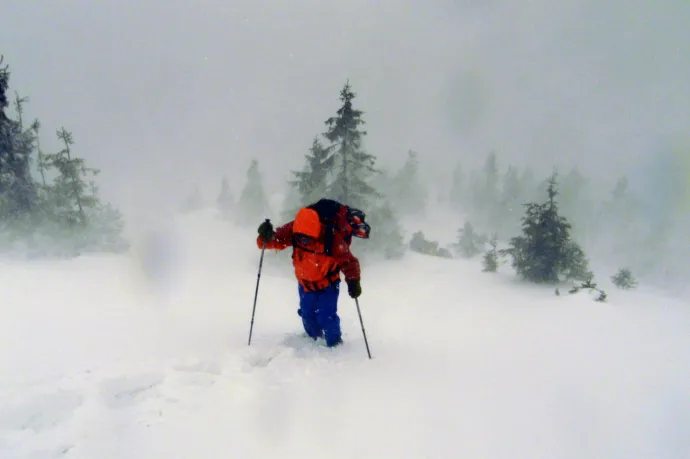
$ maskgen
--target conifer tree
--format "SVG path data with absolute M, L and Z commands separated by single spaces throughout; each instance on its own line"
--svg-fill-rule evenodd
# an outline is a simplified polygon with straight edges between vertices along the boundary
M 587 181 L 577 167 L 573 167 L 564 178 L 561 187 L 561 191 L 560 206 L 562 215 L 572 223 L 573 227 L 573 234 L 583 240 L 587 235 L 589 215 L 591 211 L 592 206 L 587 198 Z
M 531 203 L 526 204 L 526 213 L 522 220 L 523 235 L 512 238 L 510 244 L 510 248 L 500 252 L 512 256 L 512 265 L 520 276 L 530 281 L 538 283 L 556 283 L 560 281 L 562 276 L 566 279 L 587 280 L 593 275 L 588 270 L 588 262 L 582 249 L 570 237 L 571 225 L 565 218 L 560 215 L 556 199 L 558 193 L 556 176 L 555 172 L 548 180 L 548 200 L 543 204 Z
M 222 217 L 226 219 L 230 217 L 234 209 L 235 204 L 227 177 L 223 177 L 221 183 L 221 189 L 216 201 L 217 207 Z
M 186 214 L 198 211 L 202 209 L 204 205 L 204 200 L 200 190 L 199 186 L 196 182 L 192 187 L 188 195 L 186 195 L 180 205 L 180 213 Z
M 483 170 L 484 176 L 483 188 L 481 193 L 480 204 L 481 213 L 480 215 L 483 225 L 492 231 L 496 230 L 500 227 L 501 211 L 499 202 L 500 194 L 500 181 L 496 155 L 493 151 L 487 157 Z
M 309 150 L 309 154 L 305 156 L 306 162 L 302 171 L 296 172 L 292 172 L 295 178 L 289 182 L 298 192 L 300 196 L 300 206 L 308 205 L 317 201 L 326 195 L 328 184 L 329 173 L 333 166 L 334 158 L 330 153 L 328 148 L 324 147 L 317 137 L 315 137 Z
M 463 227 L 458 230 L 458 239 L 454 246 L 457 252 L 464 258 L 471 258 L 482 252 L 483 248 L 482 246 L 486 243 L 486 237 L 477 233 L 476 232 L 473 225 L 468 221 L 464 223 Z
M 427 191 L 422 184 L 419 175 L 419 162 L 417 153 L 409 149 L 407 159 L 403 166 L 393 178 L 389 195 L 393 205 L 400 213 L 410 215 L 416 215 L 422 213 L 426 207 L 428 196 Z
M 372 175 L 378 172 L 375 167 L 376 157 L 363 151 L 362 140 L 367 133 L 360 128 L 365 123 L 362 118 L 363 112 L 353 108 L 352 100 L 357 96 L 352 90 L 348 80 L 340 93 L 340 98 L 342 105 L 337 111 L 336 115 L 327 119 L 324 124 L 329 128 L 323 135 L 331 144 L 327 147 L 328 151 L 334 155 L 333 173 L 334 177 L 329 185 L 327 192 L 328 196 L 338 201 L 357 208 L 366 208 L 380 195 L 369 183 Z
M 7 224 L 26 219 L 33 210 L 36 204 L 36 193 L 35 186 L 30 169 L 30 159 L 35 139 L 31 131 L 23 131 L 21 124 L 17 121 L 10 119 L 4 111 L 9 104 L 7 93 L 9 86 L 9 72 L 7 66 L 2 67 L 3 60 L 0 56 L 0 218 Z M 23 103 L 28 99 L 17 96 L 15 103 L 15 108 L 19 114 L 23 113 Z
M 83 250 L 113 251 L 125 249 L 128 245 L 122 237 L 124 221 L 120 212 L 109 204 L 103 205 L 98 198 L 96 185 L 88 176 L 94 177 L 99 171 L 86 167 L 83 159 L 73 157 L 71 150 L 73 143 L 72 134 L 63 128 L 57 132 L 58 139 L 65 145 L 58 153 L 44 155 L 40 147 L 39 139 L 40 123 L 36 119 L 28 128 L 24 129 L 24 104 L 28 101 L 28 97 L 21 97 L 15 92 L 14 108 L 19 119 L 15 120 L 8 117 L 5 111 L 9 102 L 7 95 L 9 79 L 9 74 L 0 57 L 0 221 L 4 243 L 3 250 L 11 250 L 21 247 L 22 251 L 28 250 L 33 256 L 78 253 Z M 40 184 L 36 184 L 31 172 L 32 154 L 38 153 L 37 169 L 40 176 Z M 50 183 L 46 176 L 52 169 L 55 173 Z
M 0 123 L 8 120 L 5 111 L 9 103 L 7 96 L 7 93 L 9 85 L 9 77 L 8 66 L 3 67 L 4 56 L 0 55 Z
M 464 181 L 463 169 L 461 164 L 457 164 L 452 174 L 450 194 L 450 202 L 453 209 L 459 212 L 466 208 L 467 202 L 467 196 Z
M 495 230 L 498 235 L 502 237 L 506 237 L 519 229 L 519 225 L 520 219 L 519 214 L 521 209 L 522 189 L 519 176 L 516 167 L 510 165 L 503 177 L 503 184 L 501 188 L 499 203 L 500 214 L 498 219 L 499 223 Z
M 242 191 L 237 204 L 239 215 L 243 222 L 252 224 L 257 221 L 266 218 L 269 211 L 268 199 L 264 190 L 262 176 L 259 167 L 258 160 L 253 159 L 247 172 L 247 179 L 246 184 Z
M 615 275 L 611 277 L 611 279 L 615 286 L 621 289 L 627 290 L 635 288 L 637 285 L 637 280 L 633 276 L 631 270 L 626 268 L 621 268 Z
M 498 241 L 496 235 L 493 235 L 489 242 L 490 246 L 489 250 L 485 252 L 482 262 L 483 262 L 483 272 L 497 272 L 499 264 L 499 254 L 497 248 Z
M 384 259 L 394 260 L 402 258 L 405 252 L 404 235 L 398 219 L 394 211 L 388 203 L 384 202 L 376 208 L 367 216 L 372 226 L 372 233 L 369 241 L 362 242 L 367 245 L 367 249 L 371 252 L 371 247 L 375 247 L 377 251 L 382 252 Z
M 98 170 L 86 167 L 83 158 L 72 157 L 70 146 L 74 144 L 72 133 L 63 128 L 57 131 L 57 137 L 64 143 L 65 147 L 57 153 L 45 155 L 46 166 L 57 170 L 58 174 L 53 183 L 51 192 L 52 208 L 58 220 L 64 222 L 70 227 L 78 224 L 83 226 L 87 226 L 86 208 L 92 208 L 98 203 L 95 195 L 89 193 L 90 189 L 86 179 L 87 174 L 94 176 L 98 174 Z

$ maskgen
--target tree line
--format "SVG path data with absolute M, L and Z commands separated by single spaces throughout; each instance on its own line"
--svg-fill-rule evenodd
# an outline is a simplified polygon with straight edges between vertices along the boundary
M 7 254 L 13 253 L 34 256 L 71 256 L 88 251 L 107 252 L 118 252 L 128 248 L 128 242 L 123 238 L 124 222 L 121 212 L 110 204 L 101 202 L 95 178 L 100 171 L 86 166 L 85 160 L 75 155 L 73 134 L 63 127 L 57 130 L 55 134 L 63 146 L 58 152 L 46 152 L 41 147 L 41 124 L 38 118 L 27 124 L 24 117 L 28 97 L 21 97 L 15 92 L 13 100 L 9 94 L 10 71 L 8 65 L 3 65 L 4 59 L 0 56 L 0 250 Z M 7 113 L 11 102 L 14 113 L 14 118 Z

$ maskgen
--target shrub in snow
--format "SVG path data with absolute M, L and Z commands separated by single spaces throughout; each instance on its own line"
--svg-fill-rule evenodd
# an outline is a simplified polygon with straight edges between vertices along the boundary
M 582 289 L 597 293 L 595 300 L 601 302 L 605 302 L 607 298 L 607 294 L 602 290 L 598 288 L 597 284 L 592 281 L 592 279 L 589 279 L 579 284 L 574 285 L 569 291 L 570 294 L 574 294 L 580 292 Z
M 419 253 L 427 255 L 436 255 L 438 251 L 438 242 L 426 240 L 426 239 L 422 231 L 416 231 L 412 236 L 409 244 L 410 250 Z
M 634 288 L 637 286 L 637 282 L 629 269 L 624 268 L 619 270 L 616 275 L 612 276 L 611 279 L 615 286 L 621 289 L 629 290 Z

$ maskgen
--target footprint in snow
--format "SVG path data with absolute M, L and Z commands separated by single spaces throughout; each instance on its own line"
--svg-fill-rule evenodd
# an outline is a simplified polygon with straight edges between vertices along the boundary
M 149 373 L 123 377 L 107 380 L 101 383 L 100 390 L 101 396 L 108 407 L 116 409 L 130 407 L 145 400 L 154 395 L 154 389 L 164 381 L 165 377 L 159 373 Z
M 37 433 L 57 426 L 68 420 L 83 401 L 83 397 L 75 392 L 64 390 L 59 390 L 54 392 L 41 394 L 22 401 L 11 402 L 0 410 L 0 430 L 31 430 Z

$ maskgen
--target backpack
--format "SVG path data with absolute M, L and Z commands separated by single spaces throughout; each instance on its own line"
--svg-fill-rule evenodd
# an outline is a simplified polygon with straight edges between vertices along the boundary
M 361 210 L 349 207 L 330 199 L 322 199 L 315 203 L 300 209 L 295 217 L 293 225 L 293 245 L 309 252 L 331 255 L 334 235 L 339 231 L 350 245 L 352 236 L 368 240 L 370 233 L 371 227 L 365 220 L 365 214 Z
M 349 246 L 352 236 L 364 238 L 369 238 L 369 226 L 364 220 L 364 213 L 356 209 L 352 209 L 333 200 L 323 199 L 316 203 L 302 208 L 298 211 L 294 220 L 292 229 L 293 235 L 292 243 L 293 251 L 292 257 L 296 275 L 301 285 L 308 291 L 317 291 L 330 285 L 340 277 L 340 269 L 336 261 L 332 257 L 335 233 L 340 233 Z

